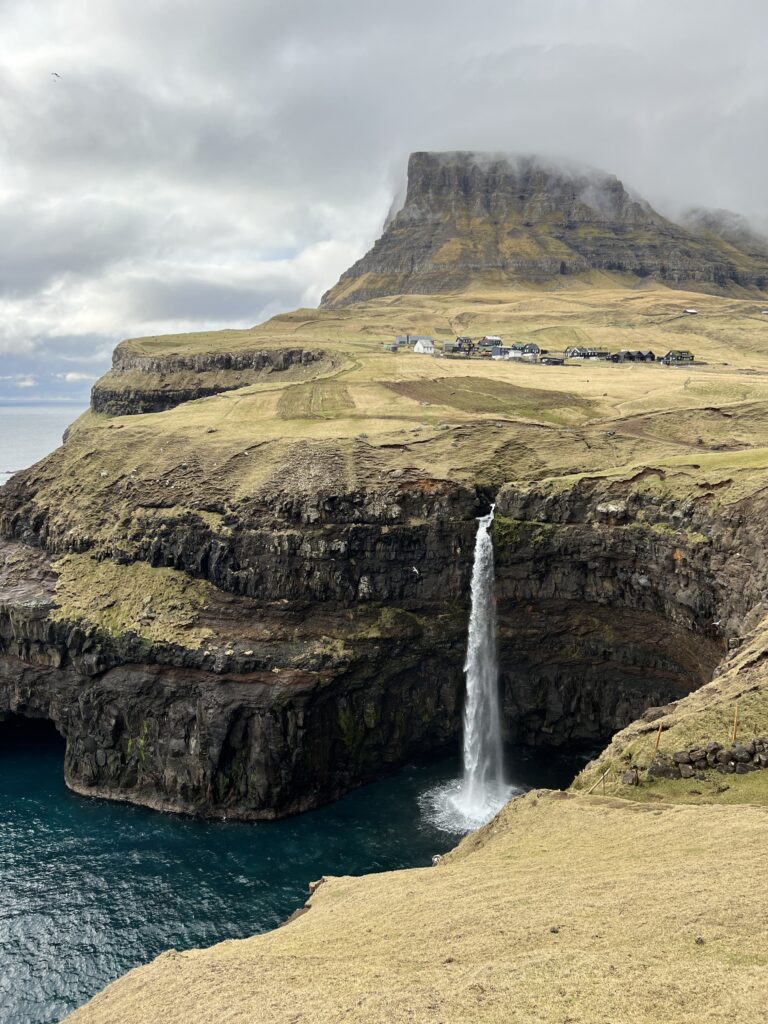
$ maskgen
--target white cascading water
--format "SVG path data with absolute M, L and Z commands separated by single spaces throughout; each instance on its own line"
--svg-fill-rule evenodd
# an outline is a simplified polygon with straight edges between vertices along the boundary
M 521 792 L 521 788 L 504 783 L 504 774 L 494 595 L 495 576 L 493 547 L 490 531 L 495 505 L 490 513 L 478 520 L 471 585 L 471 607 L 465 668 L 466 684 L 463 749 L 463 778 L 424 793 L 421 803 L 425 814 L 437 826 L 451 832 L 467 832 L 490 820 L 513 794 Z
M 500 806 L 500 799 L 505 793 L 496 635 L 496 621 L 494 601 L 494 556 L 490 528 L 494 515 L 494 505 L 489 513 L 478 520 L 471 585 L 471 609 L 465 667 L 466 691 L 464 714 L 463 761 L 464 779 L 458 801 L 466 814 L 474 818 L 482 818 Z

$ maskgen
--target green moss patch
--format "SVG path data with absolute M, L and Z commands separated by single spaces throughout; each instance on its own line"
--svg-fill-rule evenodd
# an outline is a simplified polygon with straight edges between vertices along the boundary
M 535 521 L 520 520 L 496 514 L 492 526 L 491 532 L 495 551 L 501 555 L 520 547 L 536 547 L 548 541 L 554 532 L 561 528 L 558 524 L 552 524 Z
M 211 630 L 200 626 L 199 613 L 207 607 L 215 588 L 205 581 L 192 579 L 179 571 L 167 568 L 153 568 L 145 563 L 122 565 L 109 561 L 98 561 L 88 555 L 73 553 L 53 564 L 58 576 L 55 593 L 57 605 L 51 616 L 55 621 L 76 621 L 91 624 L 115 637 L 130 631 L 152 643 L 166 643 L 196 649 L 211 635 Z

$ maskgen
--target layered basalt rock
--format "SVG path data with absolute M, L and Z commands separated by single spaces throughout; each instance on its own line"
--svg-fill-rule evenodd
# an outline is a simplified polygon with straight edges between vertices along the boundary
M 496 550 L 500 653 L 506 717 L 513 737 L 523 742 L 601 741 L 648 707 L 678 699 L 708 680 L 723 653 L 722 633 L 746 612 L 748 600 L 735 602 L 716 567 L 719 557 L 705 537 L 697 535 L 687 515 L 684 528 L 672 528 L 667 513 L 653 522 L 651 508 L 633 510 L 643 518 L 634 518 L 623 501 L 607 504 L 614 514 L 605 514 L 606 502 L 571 498 L 560 507 L 546 494 L 510 486 L 502 489 L 494 532 Z M 735 560 L 730 570 L 741 580 L 745 566 Z M 622 523 L 614 521 L 618 508 Z
M 272 499 L 231 512 L 224 531 L 195 516 L 169 517 L 147 538 L 143 528 L 86 557 L 113 558 L 126 568 L 145 561 L 206 579 L 218 588 L 199 617 L 211 639 L 197 647 L 147 641 L 140 632 L 112 634 L 97 623 L 67 621 L 55 607 L 56 568 L 31 540 L 61 552 L 67 536 L 52 529 L 39 508 L 33 532 L 21 506 L 4 520 L 6 532 L 24 529 L 25 544 L 7 543 L 0 620 L 0 710 L 51 718 L 67 740 L 66 778 L 78 792 L 129 800 L 164 809 L 243 818 L 269 818 L 315 806 L 413 757 L 457 740 L 460 729 L 468 590 L 476 516 L 487 509 L 488 496 L 444 482 L 411 480 L 378 492 Z M 743 505 L 715 513 L 702 506 L 647 498 L 627 484 L 583 483 L 564 490 L 508 485 L 499 493 L 494 535 L 505 727 L 511 741 L 556 746 L 599 742 L 652 706 L 674 701 L 707 681 L 722 653 L 724 638 L 758 612 L 766 576 L 761 554 L 750 563 L 740 551 L 764 552 L 763 517 L 750 516 Z
M 304 656 L 315 668 L 291 667 L 290 643 L 251 646 L 248 659 L 258 668 L 229 671 L 215 662 L 208 668 L 196 667 L 186 651 L 142 647 L 138 638 L 124 642 L 120 651 L 96 630 L 53 627 L 43 615 L 0 609 L 0 718 L 9 713 L 51 719 L 66 741 L 64 771 L 67 785 L 78 793 L 132 802 L 162 810 L 247 819 L 267 819 L 315 807 L 392 768 L 421 750 L 440 747 L 454 737 L 460 702 L 460 674 L 453 670 L 458 657 L 444 637 L 419 636 L 415 642 L 407 623 L 398 636 L 351 637 L 345 649 L 327 657 Z M 283 667 L 266 669 L 276 659 Z
M 154 522 L 155 540 L 146 545 L 144 528 L 98 557 L 116 557 L 125 573 L 142 559 L 217 582 L 195 626 L 208 632 L 209 642 L 189 648 L 180 643 L 149 642 L 141 629 L 113 633 L 102 622 L 70 621 L 56 606 L 56 569 L 41 551 L 14 542 L 3 545 L 0 587 L 0 712 L 51 717 L 67 740 L 65 771 L 68 784 L 79 792 L 128 800 L 163 809 L 242 818 L 270 818 L 319 805 L 423 752 L 456 740 L 461 710 L 463 637 L 466 614 L 460 597 L 467 592 L 477 498 L 471 490 L 433 484 L 373 494 L 319 497 L 312 504 L 293 496 L 265 504 L 258 530 L 253 503 L 220 530 L 195 515 Z M 49 531 L 45 516 L 36 517 L 37 534 L 17 511 L 11 525 L 24 528 L 24 538 L 64 551 L 67 538 Z
M 392 217 L 372 249 L 343 274 L 337 285 L 323 296 L 323 305 L 334 307 L 392 294 L 430 294 L 460 289 L 472 283 L 505 288 L 520 282 L 543 282 L 595 270 L 656 279 L 672 286 L 768 288 L 768 248 L 740 247 L 693 219 L 688 230 L 659 215 L 647 202 L 630 194 L 615 176 L 586 168 L 549 162 L 537 157 L 515 157 L 493 154 L 419 152 L 409 158 L 407 191 L 403 207 Z
M 112 369 L 93 386 L 91 397 L 91 409 L 95 412 L 116 416 L 161 412 L 186 402 L 211 396 L 255 384 L 269 373 L 283 373 L 292 369 L 300 369 L 323 363 L 332 368 L 334 362 L 324 351 L 299 348 L 278 348 L 253 351 L 207 352 L 195 354 L 142 355 L 124 343 L 115 350 Z

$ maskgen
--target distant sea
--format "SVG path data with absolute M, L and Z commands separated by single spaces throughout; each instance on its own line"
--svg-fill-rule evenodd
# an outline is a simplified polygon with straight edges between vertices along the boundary
M 60 445 L 64 431 L 85 409 L 77 403 L 61 403 L 48 405 L 0 404 L 0 484 L 5 483 L 11 474 L 36 462 Z

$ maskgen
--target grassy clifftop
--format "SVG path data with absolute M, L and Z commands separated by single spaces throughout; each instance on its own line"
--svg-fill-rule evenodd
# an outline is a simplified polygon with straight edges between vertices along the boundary
M 223 943 L 208 950 L 170 952 L 121 979 L 68 1019 L 73 1024 L 126 1024 L 136 1022 L 313 1022 L 470 1022 L 549 1021 L 701 1024 L 729 1019 L 757 1020 L 768 998 L 768 936 L 759 923 L 768 911 L 768 891 L 763 883 L 762 848 L 768 833 L 768 808 L 652 806 L 599 797 L 579 797 L 543 791 L 512 802 L 487 828 L 468 838 L 437 867 L 325 881 L 310 899 L 311 910 L 284 928 L 248 940 Z
M 693 481 L 712 472 L 753 482 L 763 473 L 768 439 L 768 320 L 751 301 L 700 296 L 698 316 L 681 314 L 687 296 L 661 288 L 633 290 L 618 286 L 585 291 L 464 294 L 432 297 L 405 296 L 338 310 L 303 310 L 276 318 L 253 330 L 144 339 L 124 343 L 125 352 L 153 361 L 151 370 L 130 369 L 109 380 L 114 393 L 169 387 L 193 396 L 195 376 L 205 377 L 204 386 L 231 390 L 179 404 L 163 412 L 115 416 L 89 412 L 76 423 L 64 448 L 24 475 L 23 487 L 33 506 L 28 515 L 46 508 L 74 544 L 106 551 L 150 526 L 157 509 L 189 510 L 198 515 L 236 515 L 240 503 L 279 493 L 348 492 L 398 478 L 439 478 L 486 486 L 584 473 L 620 473 L 653 463 L 678 468 L 666 478 Z M 545 347 L 560 348 L 574 341 L 613 348 L 664 350 L 689 346 L 705 365 L 686 370 L 639 364 L 548 367 L 384 352 L 381 342 L 407 330 L 429 332 L 440 338 L 497 331 L 508 341 L 532 339 Z M 241 371 L 175 369 L 179 359 L 267 351 L 271 348 L 324 353 L 316 362 L 278 371 L 261 369 L 253 384 L 228 377 Z

